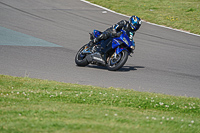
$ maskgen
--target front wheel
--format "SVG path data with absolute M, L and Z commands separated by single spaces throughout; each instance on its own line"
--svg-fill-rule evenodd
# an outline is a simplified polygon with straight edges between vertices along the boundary
M 115 57 L 113 56 L 109 57 L 108 61 L 108 65 L 107 66 L 108 70 L 113 71 L 115 71 L 121 68 L 126 62 L 128 58 L 128 52 L 125 50 L 122 51 L 117 55 Z
M 77 53 L 75 57 L 75 63 L 79 66 L 87 66 L 89 64 L 87 60 L 86 59 L 86 54 L 82 54 L 82 51 L 86 48 L 87 44 L 82 47 L 80 49 Z

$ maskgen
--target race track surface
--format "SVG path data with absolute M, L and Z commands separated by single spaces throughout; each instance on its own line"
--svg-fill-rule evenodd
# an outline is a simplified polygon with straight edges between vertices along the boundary
M 181 96 L 200 97 L 200 37 L 152 25 L 144 22 L 135 36 L 136 48 L 135 53 L 128 60 L 124 67 L 118 71 L 112 72 L 103 67 L 94 66 L 90 65 L 86 67 L 77 67 L 74 61 L 75 56 L 80 47 L 89 41 L 89 34 L 94 28 L 102 31 L 123 19 L 128 19 L 127 17 L 118 15 L 83 2 L 79 0 L 57 0 L 53 1 L 45 0 L 0 0 L 0 74 L 24 77 L 36 78 L 53 80 L 70 83 L 75 83 L 87 85 L 92 85 L 104 87 L 116 87 L 144 91 L 161 93 Z

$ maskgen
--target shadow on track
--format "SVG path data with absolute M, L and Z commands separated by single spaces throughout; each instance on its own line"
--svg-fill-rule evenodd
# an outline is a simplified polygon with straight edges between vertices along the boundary
M 123 66 L 122 68 L 117 71 L 125 72 L 130 71 L 135 71 L 140 68 L 146 68 L 143 66 Z
M 124 72 L 135 71 L 139 68 L 146 68 L 143 66 L 124 66 L 118 70 L 116 71 L 119 72 Z M 99 66 L 93 65 L 89 65 L 86 67 L 92 68 L 105 70 L 109 70 L 104 66 Z

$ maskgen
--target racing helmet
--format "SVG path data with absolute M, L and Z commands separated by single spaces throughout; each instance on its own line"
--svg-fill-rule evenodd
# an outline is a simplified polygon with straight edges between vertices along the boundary
M 132 16 L 131 16 L 129 21 L 131 29 L 134 30 L 138 30 L 141 24 L 141 19 L 138 17 L 134 15 Z

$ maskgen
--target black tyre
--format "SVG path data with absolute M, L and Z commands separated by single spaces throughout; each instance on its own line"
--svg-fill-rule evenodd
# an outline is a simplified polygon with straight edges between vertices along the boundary
M 111 57 L 113 56 L 109 57 L 108 61 L 108 65 L 107 66 L 108 70 L 113 71 L 115 71 L 121 68 L 126 62 L 128 58 L 128 52 L 125 50 L 123 50 L 123 51 L 119 53 L 116 57 L 117 58 Z
M 82 47 L 80 49 L 77 53 L 75 57 L 75 63 L 79 66 L 87 66 L 89 64 L 85 57 L 86 57 L 86 54 L 82 54 L 82 52 L 85 48 L 87 44 Z

